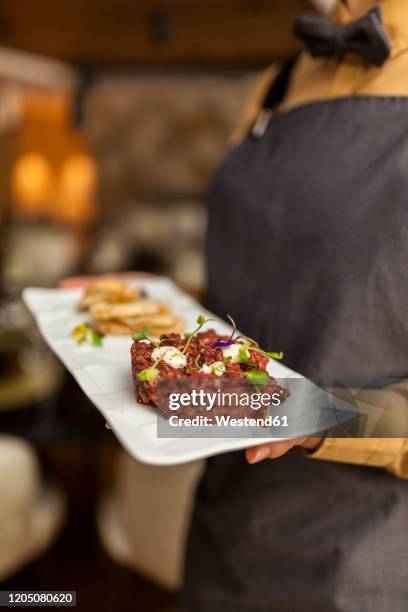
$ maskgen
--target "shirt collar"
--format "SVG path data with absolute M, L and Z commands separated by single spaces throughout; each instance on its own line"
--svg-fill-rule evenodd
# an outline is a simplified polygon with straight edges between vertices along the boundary
M 392 44 L 392 49 L 391 58 L 408 49 L 408 0 L 383 0 L 378 3 L 381 7 L 384 26 Z M 346 5 L 340 0 L 338 0 L 337 4 L 333 12 L 333 19 L 341 23 L 346 23 L 351 21 L 356 18 L 350 12 Z

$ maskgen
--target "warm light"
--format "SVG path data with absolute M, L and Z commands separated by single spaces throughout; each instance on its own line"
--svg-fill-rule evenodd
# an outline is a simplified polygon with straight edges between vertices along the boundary
M 12 173 L 12 191 L 15 202 L 22 208 L 30 212 L 41 212 L 50 200 L 53 186 L 53 178 L 51 168 L 46 158 L 41 154 L 32 152 L 25 154 L 18 159 L 15 164 Z
M 77 153 L 69 157 L 63 164 L 59 178 L 56 199 L 56 213 L 59 219 L 71 222 L 80 221 L 90 217 L 93 211 L 97 179 L 97 170 L 94 161 L 87 155 L 83 153 Z

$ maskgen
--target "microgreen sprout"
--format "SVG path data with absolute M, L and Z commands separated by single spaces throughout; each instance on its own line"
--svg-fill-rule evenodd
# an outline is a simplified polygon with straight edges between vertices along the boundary
M 249 343 L 248 345 L 244 345 L 242 349 L 239 350 L 239 358 L 240 362 L 257 368 L 257 364 L 251 360 L 248 356 L 248 355 L 247 351 L 250 346 Z
M 206 319 L 204 315 L 199 315 L 199 316 L 196 321 L 197 325 L 198 325 L 196 329 L 188 336 L 187 341 L 184 347 L 181 351 L 181 352 L 185 354 L 187 352 L 190 345 L 191 341 L 200 331 L 205 324 L 209 322 L 215 320 L 210 318 Z
M 264 354 L 269 357 L 276 360 L 281 360 L 284 358 L 284 354 L 281 350 L 281 352 L 268 352 L 264 351 Z
M 252 346 L 259 347 L 259 344 L 253 339 L 245 335 L 238 335 L 235 340 L 243 340 L 248 341 L 252 348 Z
M 284 353 L 282 352 L 271 352 L 265 351 L 257 347 L 252 347 L 251 345 L 250 350 L 252 351 L 260 353 L 272 359 L 278 360 L 282 360 L 284 357 Z
M 241 362 L 253 365 L 257 365 L 248 358 L 247 350 L 248 350 L 262 354 L 272 359 L 281 360 L 285 357 L 283 352 L 270 352 L 262 350 L 256 342 L 250 338 L 246 336 L 240 336 L 236 339 L 245 339 L 249 341 L 243 345 L 239 352 L 240 360 Z M 255 346 L 250 343 L 254 342 Z
M 202 365 L 198 362 L 200 362 L 202 358 L 202 356 L 200 353 L 196 356 L 195 361 L 195 366 L 198 368 L 202 367 L 200 366 Z
M 237 330 L 237 326 L 235 321 L 228 313 L 227 315 L 226 315 L 228 319 L 229 319 L 232 324 L 233 328 L 233 330 L 231 334 L 230 339 L 231 340 L 233 339 L 235 335 Z
M 149 335 L 149 329 L 147 326 L 143 326 L 140 331 L 135 333 L 132 335 L 132 339 L 135 341 L 147 340 L 156 347 L 159 346 L 159 341 L 158 341 Z
M 283 352 L 270 352 L 262 350 L 254 339 L 245 335 L 235 335 L 237 331 L 237 326 L 235 321 L 228 313 L 226 316 L 231 322 L 233 329 L 228 341 L 218 341 L 213 344 L 212 348 L 221 349 L 227 348 L 240 340 L 245 342 L 239 352 L 240 362 L 255 366 L 256 367 L 257 365 L 249 359 L 247 351 L 249 350 L 260 353 L 270 358 L 277 360 L 281 360 L 285 357 Z
M 260 391 L 261 387 L 266 385 L 269 381 L 269 376 L 267 372 L 260 370 L 250 370 L 252 371 L 245 372 L 244 375 L 251 383 L 253 383 L 258 393 Z

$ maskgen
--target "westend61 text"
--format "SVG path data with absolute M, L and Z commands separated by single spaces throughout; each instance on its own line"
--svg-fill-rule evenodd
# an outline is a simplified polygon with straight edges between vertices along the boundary
M 222 415 L 215 415 L 211 417 L 201 415 L 190 418 L 182 418 L 174 415 L 170 417 L 169 422 L 170 426 L 175 427 L 210 427 L 214 426 L 225 427 L 267 427 L 271 428 L 276 427 L 288 427 L 288 417 L 285 415 L 279 415 L 256 418 L 246 417 L 238 418 Z

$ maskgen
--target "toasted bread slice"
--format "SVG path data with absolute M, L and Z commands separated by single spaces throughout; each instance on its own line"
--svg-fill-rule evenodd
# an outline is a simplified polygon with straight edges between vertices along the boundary
M 130 335 L 133 333 L 128 325 L 120 321 L 111 320 L 109 321 L 101 321 L 93 323 L 92 327 L 94 331 L 103 336 L 108 335 Z
M 83 296 L 76 306 L 80 310 L 87 310 L 93 305 L 101 302 L 110 303 L 119 303 L 133 301 L 139 298 L 141 294 L 140 289 L 128 287 L 124 282 L 112 280 L 105 280 L 94 283 L 86 288 Z
M 90 308 L 90 313 L 93 318 L 97 320 L 112 320 L 125 319 L 139 317 L 146 315 L 151 315 L 163 313 L 167 313 L 170 309 L 168 305 L 153 299 L 141 299 L 139 300 L 125 303 L 113 304 L 107 302 L 103 302 L 95 304 Z
M 130 335 L 142 330 L 143 327 L 148 327 L 150 336 L 159 336 L 165 333 L 181 333 L 185 328 L 185 321 L 180 317 L 165 314 L 159 315 L 154 316 L 112 320 L 98 321 L 93 324 L 93 329 L 97 332 L 103 335 Z
M 135 318 L 130 318 L 122 320 L 131 328 L 132 333 L 139 331 L 144 327 L 149 328 L 149 334 L 157 336 L 163 333 L 179 333 L 185 329 L 185 323 L 184 319 L 173 314 L 157 314 L 159 315 L 143 316 Z

